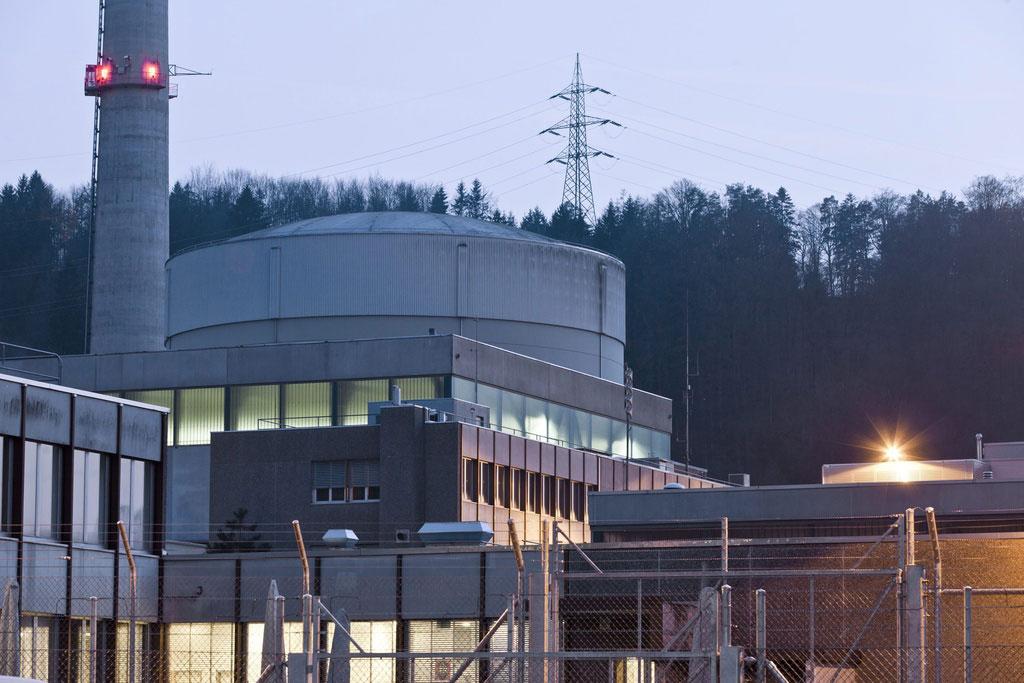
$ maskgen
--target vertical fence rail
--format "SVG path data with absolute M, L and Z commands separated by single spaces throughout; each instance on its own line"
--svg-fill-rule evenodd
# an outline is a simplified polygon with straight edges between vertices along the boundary
M 964 683 L 972 683 L 973 679 L 973 661 L 972 638 L 972 586 L 965 586 L 963 590 L 963 657 L 964 679 Z
M 766 589 L 757 589 L 756 594 L 756 634 L 755 638 L 756 642 L 756 679 L 757 683 L 765 683 L 766 667 L 767 630 L 766 625 Z

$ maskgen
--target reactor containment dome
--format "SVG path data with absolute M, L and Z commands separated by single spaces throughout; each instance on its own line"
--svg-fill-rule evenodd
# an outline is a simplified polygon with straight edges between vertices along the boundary
M 457 334 L 613 381 L 622 381 L 625 332 L 625 269 L 619 260 L 600 252 L 503 225 L 453 215 L 405 212 L 329 215 L 270 228 L 182 252 L 168 260 L 168 348 L 182 349 L 305 341 L 327 341 L 441 334 Z

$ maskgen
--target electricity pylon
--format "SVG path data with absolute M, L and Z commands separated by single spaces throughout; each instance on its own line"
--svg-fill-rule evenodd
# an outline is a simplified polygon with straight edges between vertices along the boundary
M 577 52 L 573 82 L 548 99 L 560 98 L 570 102 L 569 116 L 540 132 L 564 136 L 560 131 L 566 131 L 567 144 L 562 153 L 546 163 L 558 162 L 564 164 L 566 168 L 563 190 L 562 205 L 569 204 L 575 212 L 575 217 L 591 225 L 597 223 L 589 167 L 589 158 L 601 156 L 615 158 L 611 154 L 589 147 L 587 140 L 587 127 L 592 126 L 612 125 L 622 127 L 618 122 L 586 115 L 585 95 L 596 92 L 611 94 L 606 89 L 584 83 L 582 79 L 579 56 Z

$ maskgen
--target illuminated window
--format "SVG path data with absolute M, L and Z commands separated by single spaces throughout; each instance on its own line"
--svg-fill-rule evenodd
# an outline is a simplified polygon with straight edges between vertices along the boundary
M 526 435 L 532 439 L 546 440 L 548 436 L 547 403 L 541 400 L 529 397 L 524 397 L 524 401 L 525 417 L 524 422 Z
M 159 65 L 155 62 L 148 61 L 143 64 L 142 72 L 144 80 L 149 83 L 159 83 L 160 77 L 160 70 Z
M 444 393 L 444 378 L 440 376 L 429 376 L 423 377 L 396 378 L 394 382 L 400 388 L 403 401 L 426 400 L 440 398 Z
M 49 680 L 49 669 L 51 649 L 50 641 L 51 635 L 51 625 L 49 617 L 32 616 L 26 615 L 22 617 L 20 632 L 20 674 L 39 680 Z
M 631 454 L 632 458 L 648 458 L 652 457 L 651 442 L 652 430 L 644 427 L 633 425 L 630 430 L 631 434 Z
M 284 385 L 284 412 L 285 424 L 289 427 L 323 427 L 331 425 L 330 382 L 319 382 L 317 383 L 301 383 Z
M 617 420 L 611 420 L 611 439 L 609 451 L 611 454 L 626 457 L 626 427 L 625 423 Z
M 368 403 L 388 400 L 388 392 L 387 379 L 374 379 L 372 380 L 354 380 L 337 382 L 336 401 L 337 424 L 344 425 L 361 425 L 368 424 Z
M 174 390 L 146 390 L 144 391 L 132 391 L 124 392 L 124 398 L 135 401 L 164 407 L 170 411 L 168 417 L 167 444 L 169 446 L 174 445 Z
M 221 387 L 185 389 L 179 391 L 178 410 L 177 445 L 204 445 L 210 443 L 210 433 L 217 431 L 224 431 L 224 389 Z
M 525 431 L 525 398 L 523 395 L 508 391 L 501 391 L 501 418 L 502 430 L 517 435 L 523 435 Z
M 261 385 L 259 386 L 240 386 L 232 387 L 230 394 L 231 411 L 230 428 L 234 430 L 253 430 L 279 427 L 279 399 L 280 393 L 278 385 Z
M 116 626 L 117 651 L 116 662 L 116 679 L 118 683 L 129 681 L 128 673 L 129 631 L 130 624 L 126 622 L 118 622 Z M 144 638 L 145 626 L 137 622 L 135 632 L 135 640 L 136 644 L 135 661 L 136 681 L 146 680 L 146 675 L 142 667 L 145 660 L 144 656 L 148 649 Z
M 396 651 L 397 625 L 395 621 L 354 621 L 349 624 L 349 631 L 357 644 L 366 652 L 390 653 Z M 349 680 L 355 682 L 394 681 L 394 659 L 385 657 L 380 659 L 352 658 L 349 667 Z M 262 671 L 263 641 L 265 628 L 263 623 L 251 623 L 246 625 L 247 650 L 245 679 L 246 683 L 256 683 Z M 302 622 L 284 622 L 284 641 L 286 654 L 302 653 Z M 327 626 L 327 646 L 334 652 L 335 644 L 335 623 L 328 621 Z M 345 636 L 339 633 L 338 647 L 344 648 Z M 356 647 L 349 642 L 347 652 L 356 652 Z M 332 668 L 337 660 L 332 660 Z
M 553 403 L 548 403 L 548 440 L 559 445 L 569 445 L 571 410 L 564 406 Z
M 167 652 L 172 653 L 167 659 L 168 681 L 198 681 L 207 682 L 232 681 L 234 674 L 234 623 L 172 623 L 167 625 Z
M 465 652 L 472 651 L 479 641 L 480 630 L 478 622 L 471 620 L 433 620 L 429 621 L 407 621 L 408 651 L 416 653 L 447 652 Z M 415 658 L 414 670 L 412 679 L 418 681 L 449 681 L 463 660 L 438 657 Z M 479 681 L 478 664 L 474 662 L 464 674 L 467 681 Z
M 477 389 L 477 399 L 475 402 L 488 408 L 490 424 L 488 426 L 494 429 L 502 429 L 501 400 L 501 392 L 496 388 L 481 384 Z

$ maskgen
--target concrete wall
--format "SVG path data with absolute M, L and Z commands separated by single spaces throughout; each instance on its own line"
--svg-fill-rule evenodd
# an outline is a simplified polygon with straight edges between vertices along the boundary
M 456 335 L 310 343 L 295 343 L 241 347 L 167 351 L 163 352 L 66 357 L 63 383 L 95 391 L 110 391 L 249 384 L 451 374 L 619 419 L 624 419 L 622 381 L 610 381 Z M 634 393 L 634 423 L 665 432 L 672 430 L 672 400 L 636 389 Z
M 288 524 L 293 519 L 299 519 L 308 533 L 310 543 L 317 543 L 324 531 L 330 528 L 351 528 L 363 539 L 373 541 L 380 537 L 383 527 L 392 527 L 380 515 L 385 503 L 314 503 L 312 499 L 312 462 L 318 460 L 380 460 L 380 428 L 375 426 L 335 428 L 270 430 L 247 432 L 230 432 L 214 434 L 211 446 L 208 504 L 213 538 L 217 529 L 240 507 L 248 510 L 247 522 L 270 525 L 262 541 L 278 547 L 292 547 L 294 543 Z M 397 463 L 397 476 L 406 476 L 409 484 L 387 494 L 396 511 L 388 515 L 412 524 L 417 521 L 403 505 L 403 498 L 409 495 L 408 488 L 419 483 L 410 473 L 411 462 Z M 389 447 L 397 453 L 421 450 L 414 441 L 404 442 L 404 452 L 396 437 L 391 437 Z M 382 481 L 382 491 L 401 486 L 402 481 Z
M 972 513 L 996 513 L 1020 509 L 1024 503 L 1024 481 L 927 481 L 905 483 L 752 487 L 650 491 L 646 492 L 598 492 L 590 495 L 590 522 L 595 534 L 604 529 L 669 526 L 701 521 L 712 521 L 728 515 L 730 523 L 748 521 L 823 520 L 876 518 L 899 513 L 910 507 L 934 507 L 937 515 L 952 515 L 968 511 Z
M 165 330 L 166 281 L 163 269 L 168 253 L 168 94 L 165 87 L 155 88 L 139 84 L 141 71 L 145 62 L 157 62 L 161 81 L 165 86 L 168 67 L 168 0 L 106 0 L 103 55 L 116 67 L 111 86 L 103 90 L 92 272 L 91 351 L 101 353 L 163 349 Z
M 621 262 L 607 255 L 470 219 L 408 213 L 325 216 L 308 229 L 309 221 L 280 227 L 184 253 L 169 260 L 169 343 L 172 348 L 195 348 L 218 344 L 250 344 L 300 340 L 313 341 L 424 334 L 432 327 L 439 333 L 459 333 L 597 376 L 620 380 L 625 336 L 625 273 Z M 424 230 L 420 223 L 451 223 Z

